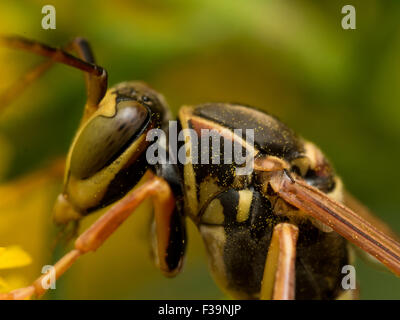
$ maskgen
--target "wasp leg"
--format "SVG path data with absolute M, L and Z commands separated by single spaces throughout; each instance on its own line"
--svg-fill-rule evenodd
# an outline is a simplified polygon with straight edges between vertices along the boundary
M 273 233 L 266 261 L 262 283 L 260 300 L 293 300 L 295 297 L 295 271 L 296 249 L 296 244 L 298 236 L 298 230 L 297 226 L 287 223 L 280 223 L 274 227 Z
M 166 263 L 166 246 L 169 240 L 169 226 L 168 221 L 171 217 L 175 207 L 175 199 L 168 183 L 162 178 L 152 175 L 150 179 L 142 185 L 113 206 L 83 233 L 75 242 L 75 248 L 65 255 L 54 265 L 55 275 L 57 280 L 65 271 L 67 271 L 79 257 L 91 251 L 96 251 L 104 242 L 130 215 L 145 199 L 152 197 L 157 225 L 157 230 L 158 254 L 160 258 L 160 266 L 161 270 L 168 270 L 168 266 Z M 0 299 L 25 299 L 35 294 L 39 297 L 43 295 L 47 289 L 41 284 L 47 281 L 48 273 L 41 275 L 30 287 L 18 289 L 6 294 L 0 294 Z
M 152 256 L 156 266 L 160 269 L 164 276 L 169 277 L 175 277 L 182 269 L 186 246 L 186 232 L 185 217 L 180 214 L 176 206 L 175 208 L 170 216 L 154 214 L 153 221 L 151 228 Z
M 0 36 L 0 44 L 7 47 L 26 51 L 50 58 L 51 62 L 47 61 L 38 66 L 26 75 L 22 80 L 26 84 L 30 83 L 44 72 L 55 62 L 62 63 L 74 67 L 87 73 L 86 80 L 88 96 L 87 103 L 85 110 L 85 118 L 97 109 L 98 104 L 104 96 L 107 89 L 107 72 L 102 68 L 94 63 L 93 55 L 87 41 L 81 38 L 77 38 L 70 44 L 69 48 L 77 52 L 80 58 L 74 56 L 62 49 L 51 47 L 44 44 L 21 37 L 13 36 Z M 16 90 L 22 88 L 23 84 L 19 85 L 17 84 L 11 88 L 9 93 L 4 96 L 8 99 L 13 98 L 12 94 L 17 94 Z

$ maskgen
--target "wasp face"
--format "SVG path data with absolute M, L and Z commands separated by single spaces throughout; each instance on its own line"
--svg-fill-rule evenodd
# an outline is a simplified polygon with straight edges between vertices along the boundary
M 59 197 L 55 212 L 55 220 L 59 222 L 65 222 L 71 219 L 75 219 L 100 207 L 106 206 L 124 196 L 140 179 L 148 167 L 145 157 L 145 151 L 148 144 L 145 138 L 148 131 L 153 128 L 160 128 L 167 119 L 167 104 L 162 96 L 142 82 L 124 82 L 108 90 L 98 109 L 79 129 L 71 146 L 67 160 L 67 164 L 63 195 Z M 71 206 L 72 210 L 66 210 L 65 206 Z M 61 210 L 57 210 L 59 206 Z
M 168 112 L 168 106 L 163 96 L 143 82 L 137 81 L 130 82 L 125 82 L 121 83 L 110 89 L 111 92 L 115 94 L 116 102 L 125 101 L 125 100 L 129 101 L 134 100 L 152 110 L 155 116 L 160 117 L 161 120 Z

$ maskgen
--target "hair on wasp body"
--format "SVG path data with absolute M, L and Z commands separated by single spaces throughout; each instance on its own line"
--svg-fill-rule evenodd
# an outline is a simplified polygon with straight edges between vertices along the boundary
M 65 64 L 84 72 L 87 91 L 87 100 L 79 127 L 71 144 L 66 161 L 63 189 L 56 201 L 54 209 L 54 221 L 61 224 L 77 221 L 99 209 L 110 206 L 103 215 L 76 239 L 73 250 L 60 259 L 55 265 L 57 279 L 70 268 L 79 257 L 100 247 L 145 199 L 151 199 L 155 208 L 151 230 L 154 262 L 165 276 L 175 276 L 182 269 L 186 248 L 186 218 L 191 219 L 196 225 L 205 244 L 211 273 L 221 289 L 236 298 L 257 299 L 325 299 L 356 298 L 355 291 L 346 291 L 341 287 L 342 267 L 351 263 L 348 241 L 375 257 L 396 274 L 400 276 L 400 246 L 391 236 L 384 224 L 373 218 L 344 191 L 342 182 L 318 147 L 301 137 L 273 116 L 249 106 L 230 103 L 209 103 L 181 107 L 176 120 L 181 130 L 186 133 L 177 145 L 187 161 L 150 164 L 146 156 L 151 144 L 146 135 L 153 130 L 168 131 L 171 114 L 165 98 L 145 83 L 138 81 L 123 82 L 108 88 L 106 71 L 95 63 L 90 47 L 84 39 L 78 38 L 62 49 L 58 49 L 20 37 L 1 37 L 1 44 L 11 48 L 28 51 L 49 59 L 30 71 L 24 86 L 36 79 L 55 62 Z M 212 160 L 215 154 L 207 153 L 206 163 L 193 161 L 193 150 L 204 151 L 209 148 L 221 155 L 223 149 L 231 144 L 242 153 L 252 155 L 253 170 L 239 175 L 237 170 L 243 165 L 234 161 L 218 163 Z M 21 299 L 34 295 L 40 296 L 46 291 L 41 285 L 44 274 L 30 286 L 1 295 L 2 298 Z M 211 130 L 217 138 L 212 145 L 204 145 L 193 136 L 201 137 L 205 130 Z M 23 88 L 16 85 L 3 95 L 3 102 L 8 103 Z M 159 146 L 167 153 L 174 156 L 168 140 Z M 242 136 L 237 135 L 238 130 L 246 134 Z

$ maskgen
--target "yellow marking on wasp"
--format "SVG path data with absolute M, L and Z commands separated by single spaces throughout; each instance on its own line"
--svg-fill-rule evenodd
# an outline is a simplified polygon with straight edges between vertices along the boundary
M 207 255 L 208 264 L 214 279 L 223 291 L 228 292 L 228 283 L 226 274 L 226 269 L 224 259 L 224 248 L 226 241 L 226 236 L 225 231 L 223 226 L 219 226 L 201 225 L 199 229 L 205 244 L 206 249 L 208 254 Z
M 96 117 L 100 115 L 107 117 L 111 117 L 115 115 L 116 111 L 116 99 L 115 88 L 110 88 L 107 92 L 105 96 L 100 103 L 98 110 L 89 118 L 93 118 Z
M 206 177 L 204 181 L 200 183 L 199 188 L 199 207 L 201 208 L 212 198 L 222 190 L 221 187 L 219 187 L 217 183 L 217 179 L 212 177 Z
M 238 222 L 242 222 L 246 221 L 249 217 L 250 210 L 253 194 L 254 193 L 250 190 L 243 190 L 239 191 L 239 202 L 237 212 L 236 219 Z
M 191 119 L 197 123 L 198 125 L 202 125 L 202 127 L 207 128 L 211 128 L 217 132 L 220 136 L 225 138 L 233 142 L 237 143 L 244 148 L 251 154 L 255 157 L 260 151 L 252 144 L 248 143 L 244 138 L 237 135 L 231 130 L 211 120 L 205 119 L 199 116 L 193 115 L 191 111 L 190 107 L 184 107 L 184 111 L 179 113 L 181 119 L 181 114 L 189 119 Z
M 219 199 L 215 199 L 210 202 L 205 211 L 202 217 L 202 222 L 209 224 L 219 225 L 223 224 L 224 220 L 223 206 L 222 205 Z
M 191 161 L 188 161 L 184 166 L 184 172 L 185 190 L 185 194 L 186 200 L 185 202 L 189 210 L 191 216 L 196 216 L 198 213 L 198 203 L 196 186 L 196 182 L 194 170 Z M 188 129 L 188 122 L 192 113 L 192 107 L 185 106 L 180 109 L 179 114 L 179 119 L 181 123 L 183 129 Z M 190 151 L 190 143 L 185 143 L 186 152 Z
M 311 163 L 310 158 L 306 157 L 303 157 L 295 159 L 291 162 L 291 164 L 296 166 L 299 168 L 301 176 L 305 176 L 307 172 L 311 166 Z
M 325 158 L 323 154 L 319 148 L 313 143 L 309 141 L 305 141 L 304 144 L 305 154 L 306 156 L 309 160 L 309 165 L 311 169 L 315 169 L 319 164 L 323 163 L 323 162 Z
M 329 193 L 326 194 L 332 199 L 339 202 L 343 202 L 344 193 L 343 190 L 343 184 L 342 180 L 338 177 L 337 176 L 333 179 L 335 179 L 335 186 L 333 190 Z

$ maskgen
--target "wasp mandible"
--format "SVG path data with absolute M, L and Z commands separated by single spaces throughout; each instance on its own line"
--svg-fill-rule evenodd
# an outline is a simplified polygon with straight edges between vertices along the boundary
M 55 264 L 57 278 L 70 268 L 79 257 L 100 247 L 145 199 L 151 198 L 154 205 L 153 223 L 151 229 L 153 254 L 156 265 L 165 276 L 175 276 L 182 268 L 186 245 L 186 218 L 191 219 L 197 226 L 207 249 L 210 270 L 220 288 L 234 298 L 247 299 L 324 299 L 357 298 L 355 291 L 346 291 L 341 287 L 342 267 L 351 263 L 349 253 L 349 241 L 380 261 L 396 274 L 400 276 L 400 246 L 387 226 L 374 217 L 355 199 L 344 191 L 343 184 L 322 152 L 312 143 L 299 136 L 276 118 L 255 108 L 240 104 L 210 103 L 181 107 L 177 120 L 180 129 L 190 129 L 201 136 L 203 129 L 211 129 L 253 155 L 254 170 L 245 175 L 237 175 L 236 170 L 240 165 L 234 162 L 227 164 L 200 164 L 189 161 L 183 163 L 149 164 L 145 156 L 150 144 L 145 135 L 152 129 L 168 130 L 168 123 L 171 118 L 165 97 L 140 81 L 122 82 L 108 89 L 106 71 L 95 63 L 91 49 L 86 39 L 78 38 L 61 50 L 22 37 L 6 36 L 1 38 L 1 43 L 8 47 L 27 51 L 50 58 L 31 71 L 22 83 L 11 88 L 3 97 L 3 103 L 8 102 L 28 84 L 57 62 L 68 65 L 85 73 L 87 99 L 81 122 L 67 156 L 63 190 L 56 201 L 54 212 L 55 223 L 62 224 L 77 221 L 99 209 L 111 205 L 110 209 L 76 239 L 74 248 Z M 45 291 L 41 285 L 44 274 L 30 286 L 0 296 L 6 299 L 21 299 L 35 295 L 40 297 Z M 253 144 L 249 144 L 246 139 L 231 133 L 238 129 L 254 131 Z M 190 139 L 184 144 L 190 161 L 190 149 L 202 148 L 198 140 Z M 169 154 L 168 143 L 164 147 Z

